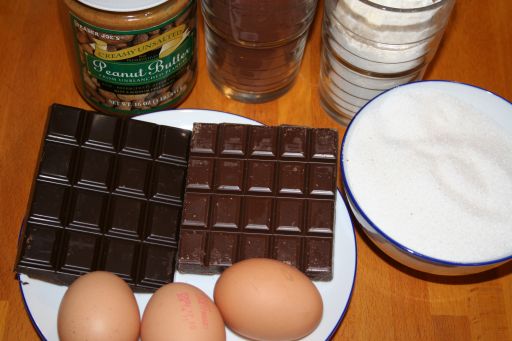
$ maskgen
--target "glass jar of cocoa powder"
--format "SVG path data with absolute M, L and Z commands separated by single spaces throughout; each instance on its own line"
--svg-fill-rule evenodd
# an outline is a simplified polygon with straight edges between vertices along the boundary
M 202 0 L 201 6 L 204 22 L 207 69 L 212 83 L 228 98 L 250 103 L 261 103 L 275 99 L 284 94 L 293 86 L 299 72 L 311 24 L 316 12 L 317 0 Z
M 196 16 L 196 0 L 64 0 L 64 25 L 66 29 L 68 44 L 72 50 L 75 85 L 85 100 L 97 110 L 112 114 L 135 115 L 175 107 L 187 96 L 195 83 L 197 59 Z

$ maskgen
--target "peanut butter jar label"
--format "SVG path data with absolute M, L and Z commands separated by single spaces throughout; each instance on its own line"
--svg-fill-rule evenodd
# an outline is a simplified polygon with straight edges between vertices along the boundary
M 177 105 L 190 91 L 194 83 L 196 63 L 195 1 L 191 1 L 178 15 L 158 25 L 146 29 L 126 31 L 109 30 L 92 25 L 71 14 L 71 18 L 75 41 L 81 72 L 81 90 L 86 99 L 103 111 L 131 114 L 140 114 L 170 107 Z

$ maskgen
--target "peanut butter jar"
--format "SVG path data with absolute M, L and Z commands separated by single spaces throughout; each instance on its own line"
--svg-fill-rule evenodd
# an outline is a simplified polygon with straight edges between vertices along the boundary
M 191 0 L 63 0 L 63 21 L 70 49 L 76 87 L 85 100 L 96 109 L 105 113 L 125 115 L 135 115 L 175 107 L 188 95 L 195 84 L 197 61 L 196 12 L 196 0 Z

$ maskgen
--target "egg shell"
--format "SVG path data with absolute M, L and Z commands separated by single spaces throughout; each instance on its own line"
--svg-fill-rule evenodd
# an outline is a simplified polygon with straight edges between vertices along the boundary
M 170 283 L 157 290 L 152 296 L 147 305 L 143 314 L 141 329 L 141 337 L 142 341 L 184 340 L 189 341 L 224 341 L 226 338 L 224 322 L 219 311 L 211 299 L 201 290 L 191 285 L 183 283 Z
M 73 282 L 66 292 L 60 304 L 58 316 L 58 333 L 61 341 L 97 340 L 122 341 L 138 340 L 140 328 L 140 314 L 134 294 L 124 280 L 109 272 L 97 271 L 82 276 Z
M 281 340 L 295 340 L 310 334 L 318 325 L 322 319 L 323 303 L 319 291 L 309 278 L 295 268 L 276 260 L 257 258 L 239 262 L 224 271 L 216 283 L 214 294 L 215 303 L 219 309 L 227 326 L 235 332 L 249 339 L 274 341 Z

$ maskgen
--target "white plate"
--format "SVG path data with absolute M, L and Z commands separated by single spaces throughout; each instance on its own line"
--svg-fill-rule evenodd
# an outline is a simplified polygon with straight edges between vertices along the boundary
M 321 294 L 324 305 L 324 311 L 322 321 L 315 331 L 304 339 L 314 341 L 327 339 L 334 333 L 341 321 L 348 306 L 354 282 L 356 269 L 356 249 L 354 229 L 345 204 L 338 191 L 336 201 L 333 280 L 328 282 L 314 282 Z M 43 339 L 52 340 L 58 340 L 57 325 L 57 317 L 59 305 L 67 287 L 57 285 L 34 279 L 22 274 L 20 278 L 20 287 L 26 308 L 34 326 Z M 191 130 L 194 122 L 223 123 L 221 122 L 261 125 L 261 123 L 236 115 L 214 111 L 189 109 L 153 113 L 136 117 L 135 119 Z M 218 276 L 187 275 L 176 272 L 174 280 L 178 282 L 184 282 L 192 284 L 200 288 L 213 298 L 213 289 Z M 142 314 L 151 294 L 135 294 Z M 227 341 L 244 340 L 227 329 Z

